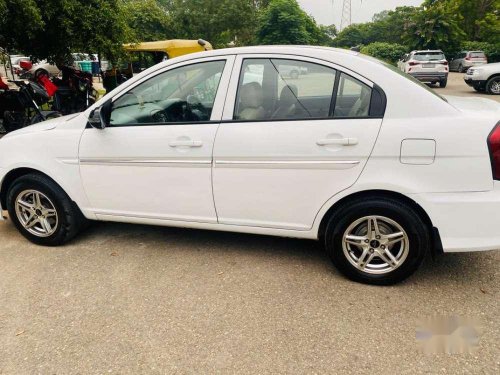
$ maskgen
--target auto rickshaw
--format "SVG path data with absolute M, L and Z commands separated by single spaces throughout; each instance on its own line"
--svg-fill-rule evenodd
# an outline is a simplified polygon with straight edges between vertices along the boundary
M 125 66 L 120 69 L 114 68 L 105 72 L 103 79 L 103 86 L 108 92 L 126 80 L 132 77 L 134 73 L 138 73 L 156 64 L 169 59 L 192 53 L 206 51 L 213 49 L 212 45 L 208 42 L 202 39 L 194 40 L 186 40 L 177 39 L 171 40 L 123 44 L 123 48 L 128 53 L 129 59 Z

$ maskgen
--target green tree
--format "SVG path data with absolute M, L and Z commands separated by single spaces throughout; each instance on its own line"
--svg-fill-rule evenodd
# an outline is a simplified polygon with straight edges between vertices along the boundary
M 365 46 L 361 49 L 361 53 L 383 60 L 389 63 L 394 64 L 407 52 L 407 47 L 402 45 L 393 43 L 376 42 Z
M 228 43 L 233 41 L 238 45 L 252 44 L 254 42 L 258 11 L 260 6 L 260 2 L 244 0 L 161 0 L 161 4 L 168 12 L 171 17 L 173 28 L 175 32 L 173 37 L 177 38 L 196 39 L 200 38 L 208 40 L 216 47 L 225 47 Z
M 173 27 L 171 17 L 167 10 L 161 6 L 156 0 L 125 0 L 123 6 L 123 16 L 128 27 L 127 37 L 129 42 L 163 40 L 172 38 L 176 33 Z
M 362 45 L 368 44 L 377 40 L 374 37 L 375 33 L 373 31 L 373 23 L 363 23 L 361 24 L 353 24 L 344 29 L 340 32 L 335 40 L 335 46 L 340 47 L 347 48 Z
M 71 52 L 101 52 L 111 59 L 119 53 L 126 34 L 126 26 L 119 0 L 27 0 L 23 1 L 5 0 L 7 10 L 0 25 L 1 42 L 9 48 L 18 50 L 37 59 L 46 59 L 50 61 L 63 62 L 69 59 Z
M 325 41 L 325 33 L 322 31 L 313 18 L 306 14 L 300 7 L 296 0 L 271 0 L 260 16 L 257 34 L 257 41 L 262 44 L 319 44 Z
M 446 1 L 438 0 L 427 0 L 424 4 L 423 8 L 415 14 L 407 28 L 403 34 L 403 37 L 407 45 L 420 49 L 432 49 L 455 50 L 461 41 L 466 35 L 459 25 L 463 18 L 456 7 Z

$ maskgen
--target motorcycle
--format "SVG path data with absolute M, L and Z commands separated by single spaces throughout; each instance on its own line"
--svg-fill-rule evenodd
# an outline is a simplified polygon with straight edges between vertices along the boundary
M 61 113 L 57 111 L 46 111 L 41 109 L 40 106 L 48 102 L 50 97 L 44 88 L 35 82 L 26 82 L 22 80 L 13 80 L 9 81 L 19 87 L 18 91 L 11 90 L 7 87 L 0 91 L 0 119 L 6 132 L 17 130 L 32 124 L 38 123 L 53 118 L 61 117 Z
M 61 68 L 62 74 L 62 79 L 55 78 L 51 81 L 57 86 L 57 90 L 55 91 L 52 109 L 66 115 L 83 111 L 96 102 L 98 94 L 97 92 L 93 87 L 93 77 L 91 73 L 86 72 L 65 66 Z M 38 81 L 44 77 L 37 77 Z

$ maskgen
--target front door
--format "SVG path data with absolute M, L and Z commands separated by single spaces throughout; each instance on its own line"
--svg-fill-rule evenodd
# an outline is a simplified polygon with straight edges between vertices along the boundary
M 371 152 L 382 122 L 382 114 L 371 107 L 373 84 L 351 72 L 343 72 L 337 67 L 324 62 L 319 63 L 312 59 L 281 56 L 248 56 L 238 57 L 235 63 L 235 72 L 231 82 L 225 107 L 224 120 L 219 128 L 214 149 L 214 195 L 219 222 L 225 224 L 300 230 L 309 230 L 322 206 L 335 194 L 353 185 L 360 174 Z
M 212 193 L 211 176 L 212 154 L 215 135 L 220 122 L 225 95 L 234 58 L 230 56 L 196 60 L 175 65 L 145 78 L 128 90 L 119 94 L 114 98 L 110 125 L 104 130 L 86 128 L 81 140 L 79 153 L 81 176 L 92 209 L 102 220 L 113 216 L 145 218 L 161 220 L 217 222 Z

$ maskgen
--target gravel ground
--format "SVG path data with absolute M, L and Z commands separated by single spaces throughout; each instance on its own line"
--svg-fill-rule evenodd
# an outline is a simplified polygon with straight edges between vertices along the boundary
M 391 287 L 373 287 L 349 282 L 335 270 L 317 242 L 227 233 L 106 223 L 96 223 L 69 245 L 58 248 L 44 248 L 33 245 L 20 236 L 10 222 L 0 222 L 0 374 L 207 373 L 230 373 L 477 374 L 496 374 L 500 372 L 500 321 L 499 316 L 500 252 L 451 254 L 427 261 L 417 274 L 404 283 Z M 469 316 L 482 321 L 479 348 L 474 354 L 446 355 L 424 355 L 419 353 L 415 337 L 418 320 L 435 314 Z M 449 95 L 467 93 L 480 96 L 460 82 L 461 75 L 452 74 L 448 88 L 438 90 Z
M 350 282 L 337 273 L 317 242 L 248 235 L 106 223 L 97 223 L 69 245 L 58 248 L 37 247 L 25 241 L 8 221 L 0 224 L 0 374 L 48 373 L 59 374 L 82 373 L 383 373 L 417 374 L 454 373 L 494 374 L 500 371 L 499 285 L 500 279 L 500 252 L 446 255 L 429 261 L 408 281 L 394 287 L 373 287 Z M 415 336 L 418 320 L 436 314 L 478 317 L 483 323 L 479 350 L 474 354 L 452 355 L 423 355 L 418 352 Z

